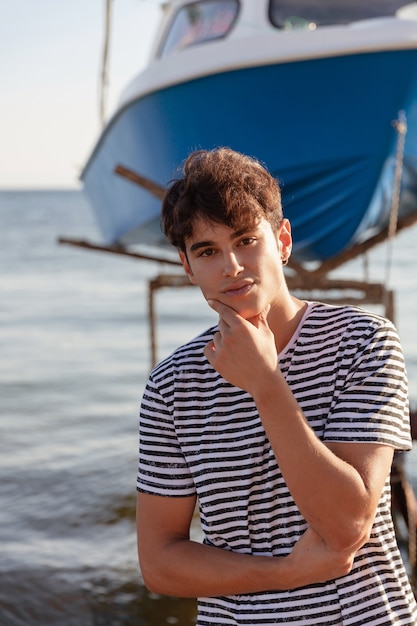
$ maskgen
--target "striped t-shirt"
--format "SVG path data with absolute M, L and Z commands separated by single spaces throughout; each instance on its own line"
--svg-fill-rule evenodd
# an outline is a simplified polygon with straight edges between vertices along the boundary
M 137 489 L 147 493 L 171 497 L 198 496 L 201 522 L 205 543 L 236 552 L 257 555 L 286 556 L 307 526 L 285 483 L 258 414 L 254 401 L 248 393 L 231 385 L 214 370 L 203 354 L 203 348 L 217 329 L 213 328 L 175 351 L 152 371 L 143 396 L 140 421 L 140 450 Z M 354 307 L 337 307 L 310 302 L 308 308 L 295 334 L 279 356 L 280 368 L 312 429 L 322 441 L 381 443 L 403 451 L 410 448 L 406 374 L 402 352 L 396 331 L 389 321 Z M 378 506 L 370 541 L 357 553 L 352 571 L 341 578 L 292 590 L 199 599 L 198 626 L 290 624 L 298 625 L 417 625 L 417 608 L 397 546 L 391 518 L 390 486 L 388 478 Z

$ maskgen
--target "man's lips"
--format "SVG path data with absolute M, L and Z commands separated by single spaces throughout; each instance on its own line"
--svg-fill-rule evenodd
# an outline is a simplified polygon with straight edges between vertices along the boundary
M 253 287 L 253 282 L 246 282 L 244 283 L 237 283 L 229 286 L 223 290 L 222 289 L 222 294 L 228 297 L 237 297 L 246 295 Z

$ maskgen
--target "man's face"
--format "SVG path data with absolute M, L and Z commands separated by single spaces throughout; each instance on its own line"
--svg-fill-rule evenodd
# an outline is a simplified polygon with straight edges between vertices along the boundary
M 236 231 L 227 226 L 199 219 L 194 224 L 192 236 L 186 241 L 186 254 L 180 253 L 182 264 L 192 283 L 199 286 L 205 298 L 217 300 L 228 305 L 245 318 L 249 319 L 263 311 L 267 305 L 279 301 L 283 280 L 281 256 L 289 256 L 291 244 L 290 226 L 287 220 L 283 220 L 277 232 L 273 232 L 270 223 L 262 218 L 254 228 Z

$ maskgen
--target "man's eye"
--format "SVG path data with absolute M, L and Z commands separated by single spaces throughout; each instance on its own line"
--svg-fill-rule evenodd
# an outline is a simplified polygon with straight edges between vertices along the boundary
M 255 240 L 255 238 L 253 237 L 246 237 L 241 240 L 240 244 L 244 246 L 252 244 Z
M 213 249 L 204 249 L 200 254 L 201 257 L 210 256 L 214 253 Z

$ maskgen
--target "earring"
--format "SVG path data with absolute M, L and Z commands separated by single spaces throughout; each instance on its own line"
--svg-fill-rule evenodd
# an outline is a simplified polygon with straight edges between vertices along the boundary
M 288 264 L 288 260 L 290 259 L 287 258 L 282 258 L 281 261 L 282 261 L 282 265 L 285 266 Z

